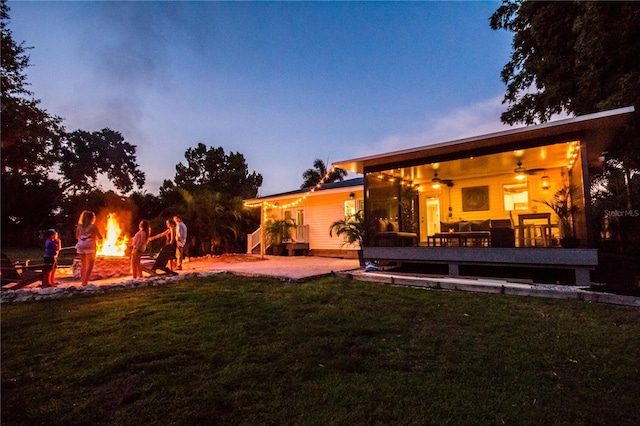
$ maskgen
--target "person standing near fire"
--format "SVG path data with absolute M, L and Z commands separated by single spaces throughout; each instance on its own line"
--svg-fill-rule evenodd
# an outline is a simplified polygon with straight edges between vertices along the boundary
M 81 266 L 81 286 L 86 287 L 90 278 L 95 261 L 97 249 L 97 241 L 104 238 L 95 224 L 96 218 L 95 213 L 88 210 L 84 210 L 79 219 L 76 229 L 76 233 L 77 243 L 75 247 L 80 258 Z
M 167 229 L 163 232 L 150 237 L 149 240 L 150 241 L 164 237 L 166 238 L 165 246 L 170 246 L 166 249 L 172 251 L 173 255 L 170 259 L 170 269 L 173 270 L 175 269 L 176 250 L 176 240 L 177 226 L 176 222 L 172 219 L 168 219 L 166 222 Z
M 150 223 L 146 220 L 142 220 L 139 224 L 139 230 L 134 236 L 132 242 L 131 263 L 131 267 L 133 278 L 143 278 L 141 263 L 141 256 L 145 251 L 150 238 Z
M 46 288 L 57 284 L 55 281 L 55 275 L 57 267 L 57 259 L 61 246 L 61 242 L 56 231 L 54 229 L 50 229 L 45 232 L 45 245 L 43 259 L 44 257 L 44 264 L 41 288 Z
M 185 246 L 187 241 L 187 227 L 185 223 L 181 219 L 177 214 L 173 218 L 177 225 L 176 240 L 177 249 L 176 250 L 176 270 L 182 270 L 182 264 L 184 257 L 185 250 Z

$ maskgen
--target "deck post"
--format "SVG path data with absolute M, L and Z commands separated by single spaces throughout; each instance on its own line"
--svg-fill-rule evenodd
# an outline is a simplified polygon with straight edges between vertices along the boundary
M 449 271 L 449 275 L 452 276 L 459 276 L 459 265 L 456 263 L 449 263 L 448 265 Z
M 590 269 L 588 268 L 576 267 L 575 270 L 575 275 L 576 285 L 579 286 L 583 286 L 590 287 L 591 283 L 590 282 Z

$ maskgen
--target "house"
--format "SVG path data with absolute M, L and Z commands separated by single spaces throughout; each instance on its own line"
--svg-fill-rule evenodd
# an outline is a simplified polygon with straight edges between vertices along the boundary
M 245 200 L 244 205 L 248 208 L 259 208 L 261 212 L 261 227 L 248 237 L 247 253 L 271 253 L 271 243 L 264 230 L 269 223 L 278 220 L 286 220 L 297 225 L 291 231 L 290 241 L 285 241 L 287 250 L 292 254 L 304 253 L 317 256 L 334 257 L 357 258 L 357 251 L 359 247 L 346 245 L 343 239 L 330 236 L 329 231 L 330 225 L 336 221 L 352 215 L 363 208 L 363 177 L 343 181 L 324 184 L 313 187 L 257 198 Z
M 543 271 L 551 282 L 560 281 L 588 285 L 591 271 L 598 263 L 594 222 L 590 209 L 590 169 L 602 167 L 603 155 L 614 136 L 634 112 L 633 106 L 485 135 L 399 151 L 336 162 L 334 166 L 364 175 L 364 210 L 367 229 L 363 250 L 364 258 L 443 272 L 450 275 L 514 276 L 526 278 Z M 544 201 L 551 201 L 557 194 L 573 213 L 561 219 Z M 572 242 L 575 247 L 563 248 L 561 242 Z

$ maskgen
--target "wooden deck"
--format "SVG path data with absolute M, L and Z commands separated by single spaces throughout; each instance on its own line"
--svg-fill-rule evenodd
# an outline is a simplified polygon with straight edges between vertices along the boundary
M 413 263 L 444 264 L 448 265 L 449 276 L 460 276 L 460 265 L 480 265 L 501 267 L 566 269 L 573 270 L 575 274 L 575 284 L 581 286 L 590 286 L 590 273 L 598 264 L 597 249 L 539 248 L 494 248 L 472 247 L 363 247 L 364 259 L 370 260 L 387 261 L 402 263 Z

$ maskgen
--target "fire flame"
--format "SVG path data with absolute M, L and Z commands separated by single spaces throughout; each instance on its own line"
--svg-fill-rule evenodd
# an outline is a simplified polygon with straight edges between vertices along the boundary
M 128 241 L 128 237 L 123 234 L 121 227 L 114 213 L 110 213 L 108 216 L 104 238 L 101 243 L 98 243 L 97 252 L 97 256 L 115 256 L 124 257 L 126 252 Z

